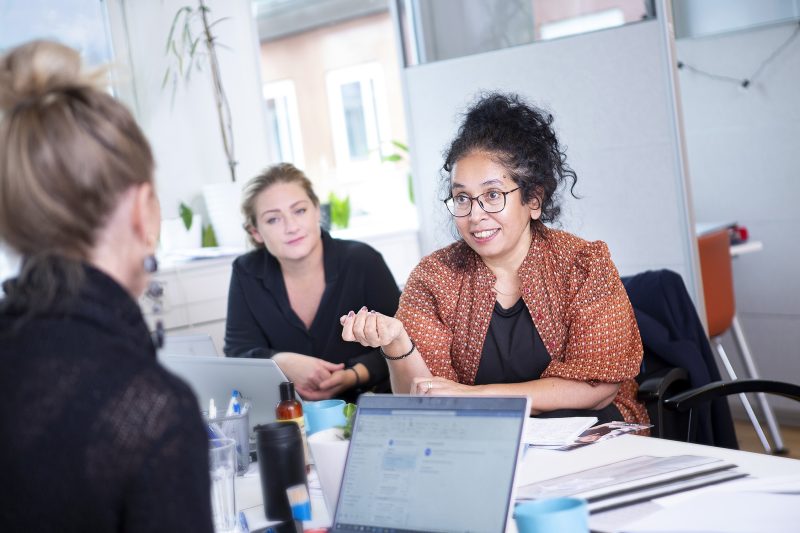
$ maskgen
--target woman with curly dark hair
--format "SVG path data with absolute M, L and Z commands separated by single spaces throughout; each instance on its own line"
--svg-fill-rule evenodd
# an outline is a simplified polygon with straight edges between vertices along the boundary
M 633 311 L 605 242 L 590 242 L 544 225 L 559 217 L 559 190 L 574 188 L 577 179 L 552 128 L 553 117 L 513 95 L 493 93 L 482 96 L 468 111 L 456 137 L 445 154 L 443 178 L 447 188 L 446 207 L 452 215 L 461 240 L 424 258 L 410 275 L 395 319 L 365 309 L 342 318 L 343 338 L 379 348 L 389 363 L 393 391 L 437 395 L 529 395 L 534 415 L 559 416 L 595 415 L 603 421 L 647 422 L 646 410 L 636 399 L 636 381 L 642 356 L 642 346 Z

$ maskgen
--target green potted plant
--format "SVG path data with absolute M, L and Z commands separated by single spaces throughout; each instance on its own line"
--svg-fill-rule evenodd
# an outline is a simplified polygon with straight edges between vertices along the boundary
M 344 198 L 340 198 L 335 194 L 332 191 L 329 196 L 330 214 L 330 222 L 332 228 L 344 229 L 349 226 L 350 214 L 350 199 L 349 195 Z
M 179 216 L 176 218 L 166 218 L 162 220 L 160 239 L 160 245 L 162 250 L 166 252 L 171 252 L 177 250 L 183 250 L 196 248 L 201 246 L 202 232 L 202 219 L 200 215 L 194 213 L 192 209 L 186 204 L 181 202 L 179 206 Z
M 392 139 L 391 144 L 397 150 L 381 157 L 382 162 L 397 163 L 404 161 L 408 163 L 410 154 L 408 146 L 400 141 Z M 411 204 L 415 203 L 412 175 L 410 171 L 406 175 L 408 197 Z

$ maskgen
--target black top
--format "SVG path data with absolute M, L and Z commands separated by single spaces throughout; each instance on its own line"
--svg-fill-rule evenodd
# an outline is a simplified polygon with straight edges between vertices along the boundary
M 510 309 L 505 309 L 496 301 L 490 322 L 474 384 L 509 383 L 518 383 L 538 379 L 551 361 L 524 301 L 521 297 Z
M 88 266 L 80 294 L 19 325 L 17 313 L 5 309 L 0 312 L 0 388 L 4 404 L 0 418 L 0 531 L 117 532 L 167 532 L 178 531 L 211 532 L 207 439 L 196 400 L 189 388 L 157 363 L 151 340 L 137 303 L 112 278 Z
M 505 309 L 496 301 L 494 307 L 475 380 L 475 385 L 498 383 L 519 383 L 538 379 L 550 363 L 551 359 L 535 326 L 529 311 L 521 297 L 511 308 Z M 599 423 L 624 420 L 619 410 L 612 403 L 601 409 L 561 409 L 540 414 L 536 417 L 546 418 L 596 416 Z
M 278 260 L 264 249 L 254 250 L 234 260 L 229 292 L 224 353 L 230 357 L 253 357 L 268 358 L 278 352 L 287 351 L 313 356 L 335 363 L 345 363 L 348 367 L 362 362 L 369 370 L 370 382 L 361 386 L 388 392 L 388 366 L 377 350 L 366 348 L 355 342 L 346 342 L 341 339 L 340 317 L 351 310 L 357 311 L 363 306 L 389 316 L 396 314 L 399 298 L 399 290 L 380 253 L 363 243 L 332 238 L 326 231 L 322 231 L 322 240 L 326 286 L 318 309 L 309 330 L 290 307 L 288 296 Z

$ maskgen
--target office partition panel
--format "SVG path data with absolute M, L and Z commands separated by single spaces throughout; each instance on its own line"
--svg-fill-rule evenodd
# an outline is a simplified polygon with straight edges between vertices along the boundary
M 453 240 L 449 216 L 440 200 L 445 196 L 440 185 L 441 154 L 455 134 L 462 113 L 479 92 L 493 90 L 515 92 L 553 113 L 560 141 L 567 147 L 568 162 L 578 173 L 577 200 L 565 193 L 560 227 L 587 239 L 607 241 L 621 274 L 625 275 L 656 268 L 669 268 L 681 274 L 704 317 L 698 269 L 693 217 L 684 160 L 671 37 L 667 20 L 658 19 L 627 26 L 407 68 L 403 72 L 411 149 L 423 255 Z

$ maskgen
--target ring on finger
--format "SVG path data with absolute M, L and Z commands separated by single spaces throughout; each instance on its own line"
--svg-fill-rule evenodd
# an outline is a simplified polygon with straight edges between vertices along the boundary
M 433 387 L 432 382 L 433 381 L 429 380 L 425 383 L 427 384 L 426 391 L 427 392 L 431 391 Z

